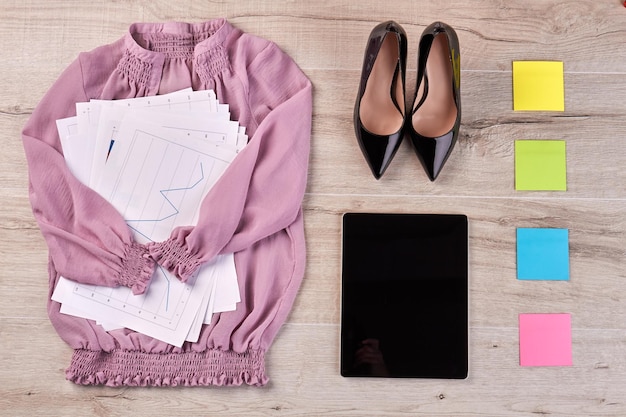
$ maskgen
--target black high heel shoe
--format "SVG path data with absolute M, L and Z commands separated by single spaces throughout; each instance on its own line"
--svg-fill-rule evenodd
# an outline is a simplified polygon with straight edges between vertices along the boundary
M 377 25 L 370 34 L 365 53 L 359 90 L 354 109 L 354 122 L 356 137 L 362 152 L 375 178 L 380 179 L 400 146 L 404 133 L 405 105 L 405 79 L 407 48 L 407 38 L 404 29 L 395 22 L 389 21 Z
M 425 29 L 420 39 L 416 91 L 411 114 L 407 119 L 408 131 L 416 153 L 428 175 L 431 181 L 435 180 L 441 171 L 451 152 L 457 140 L 461 119 L 460 78 L 460 54 L 458 38 L 455 31 L 447 24 L 440 22 L 435 22 Z

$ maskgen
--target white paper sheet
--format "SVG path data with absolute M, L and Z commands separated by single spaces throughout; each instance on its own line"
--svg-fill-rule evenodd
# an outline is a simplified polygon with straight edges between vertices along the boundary
M 213 92 L 184 92 L 171 95 L 109 102 L 94 101 L 77 105 L 77 118 L 58 121 L 59 132 L 68 132 L 70 128 L 90 144 L 75 146 L 69 141 L 66 157 L 70 166 L 78 158 L 91 159 L 89 184 L 119 210 L 134 233 L 137 242 L 166 241 L 174 227 L 196 223 L 200 204 L 210 189 L 247 142 L 244 128 L 229 120 L 228 107 L 217 102 Z M 52 299 L 62 303 L 61 312 L 95 320 L 107 329 L 127 327 L 180 347 L 184 340 L 196 341 L 203 323 L 210 323 L 213 312 L 232 311 L 240 300 L 233 254 L 219 256 L 209 264 L 204 265 L 185 285 L 158 265 L 145 294 L 135 297 L 128 288 L 113 288 L 83 285 L 62 278 L 56 288 Z

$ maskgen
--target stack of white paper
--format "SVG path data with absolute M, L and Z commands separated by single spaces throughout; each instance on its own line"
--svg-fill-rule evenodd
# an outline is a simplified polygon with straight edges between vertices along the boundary
M 165 241 L 175 227 L 196 224 L 200 204 L 204 197 L 247 141 L 244 128 L 230 118 L 228 106 L 219 103 L 213 91 L 197 91 L 185 90 L 167 95 L 111 101 L 94 100 L 77 104 L 77 116 L 57 121 L 63 151 L 69 168 L 78 179 L 95 190 L 118 209 L 140 243 Z M 62 304 L 60 312 L 94 320 L 109 330 L 125 327 L 180 347 L 184 341 L 197 341 L 203 323 L 210 324 L 213 312 L 233 311 L 240 300 L 233 254 L 217 256 L 184 284 L 158 265 L 145 294 L 136 297 L 127 287 L 114 288 L 85 285 L 61 277 L 52 298 Z

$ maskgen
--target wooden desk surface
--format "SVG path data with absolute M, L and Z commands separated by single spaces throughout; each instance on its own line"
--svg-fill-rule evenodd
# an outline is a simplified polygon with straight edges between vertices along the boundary
M 163 415 L 366 416 L 416 415 L 513 416 L 544 414 L 561 416 L 626 415 L 626 155 L 626 10 L 619 0 L 563 0 L 383 1 L 173 1 L 153 0 L 85 2 L 76 1 L 4 0 L 0 6 L 0 135 L 3 146 L 0 163 L 0 415 L 126 416 Z M 20 132 L 34 107 L 61 72 L 79 53 L 118 39 L 134 21 L 200 21 L 225 16 L 237 27 L 276 42 L 298 63 L 314 83 L 313 133 L 308 190 L 304 201 L 309 258 L 305 279 L 292 313 L 269 352 L 267 367 L 271 381 L 267 387 L 127 389 L 75 386 L 63 378 L 72 350 L 59 339 L 46 317 L 47 249 L 31 213 L 27 193 L 28 179 Z M 461 212 L 470 218 L 470 377 L 464 381 L 343 379 L 339 374 L 340 219 L 345 211 L 440 213 Z M 440 177 L 431 184 L 406 141 L 381 181 L 373 180 L 353 135 L 352 114 L 365 43 L 372 27 L 389 18 L 402 24 L 409 36 L 409 88 L 415 85 L 417 42 L 424 27 L 438 19 L 455 26 L 461 42 L 463 123 L 460 139 Z M 567 312 L 572 314 L 573 367 L 520 368 L 517 315 L 526 312 Z M 516 279 L 515 232 L 518 227 L 569 228 L 571 281 L 567 282 L 521 282 Z M 514 139 L 561 139 L 567 141 L 567 192 L 520 192 L 514 190 Z M 562 60 L 565 68 L 565 113 L 525 113 L 512 111 L 512 60 Z

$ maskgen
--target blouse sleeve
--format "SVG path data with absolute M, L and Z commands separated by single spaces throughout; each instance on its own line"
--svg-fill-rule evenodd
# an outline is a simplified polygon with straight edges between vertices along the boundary
M 219 253 L 237 252 L 251 246 L 257 241 L 286 228 L 293 223 L 299 214 L 306 186 L 310 143 L 312 108 L 312 87 L 310 82 L 293 61 L 273 43 L 248 66 L 249 106 L 259 125 L 246 147 L 241 151 L 203 201 L 197 226 L 176 228 L 168 241 L 149 244 L 151 254 L 156 261 L 184 281 L 190 277 L 201 264 L 210 260 Z
M 69 279 L 83 283 L 108 286 L 128 286 L 137 294 L 144 292 L 155 266 L 146 247 L 134 241 L 130 230 L 117 210 L 94 191 L 77 180 L 69 170 L 63 156 L 55 120 L 75 115 L 75 103 L 88 100 L 79 56 L 64 72 L 47 93 L 36 108 L 23 130 L 22 137 L 29 170 L 29 195 L 33 211 L 49 249 L 51 261 L 59 274 Z

